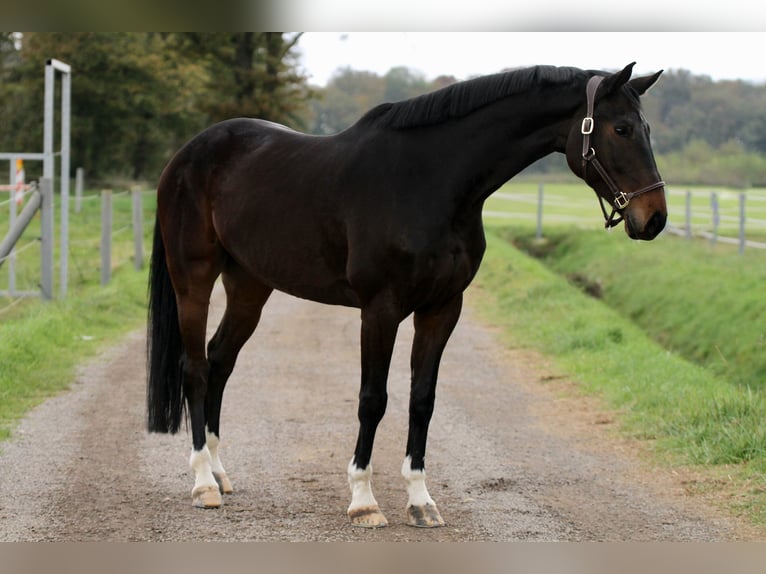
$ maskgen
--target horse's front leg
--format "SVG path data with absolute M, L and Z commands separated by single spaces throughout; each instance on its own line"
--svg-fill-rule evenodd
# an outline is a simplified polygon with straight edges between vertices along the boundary
M 406 510 L 409 525 L 420 527 L 437 527 L 445 524 L 426 487 L 425 480 L 425 453 L 428 429 L 434 406 L 436 386 L 439 366 L 443 351 L 460 315 L 462 304 L 462 293 L 445 305 L 435 309 L 427 309 L 416 311 L 414 318 L 415 331 L 411 359 L 412 380 L 409 413 L 409 429 L 406 455 L 402 468 L 402 474 L 407 483 L 408 499 Z
M 358 415 L 360 426 L 354 455 L 348 466 L 348 479 L 352 494 L 352 499 L 347 512 L 352 524 L 356 526 L 372 528 L 386 526 L 387 521 L 372 493 L 371 480 L 372 473 L 371 458 L 373 444 L 377 427 L 385 412 L 387 401 L 387 392 L 386 387 L 389 368 L 400 317 L 394 310 L 392 305 L 381 303 L 365 307 L 362 311 L 361 346 L 361 387 L 359 397 Z

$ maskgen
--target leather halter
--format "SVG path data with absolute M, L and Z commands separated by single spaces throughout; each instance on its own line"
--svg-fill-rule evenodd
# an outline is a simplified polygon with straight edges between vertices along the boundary
M 593 114 L 595 99 L 595 94 L 599 85 L 604 78 L 603 76 L 592 76 L 586 86 L 586 116 L 582 119 L 581 132 L 583 136 L 582 149 L 583 178 L 587 181 L 586 177 L 588 164 L 592 165 L 612 192 L 614 197 L 611 215 L 607 215 L 603 198 L 596 192 L 605 220 L 605 227 L 610 228 L 615 226 L 623 220 L 623 211 L 632 199 L 648 192 L 664 186 L 665 182 L 661 180 L 635 191 L 628 193 L 623 192 L 607 172 L 596 156 L 596 152 L 590 144 L 590 137 L 594 128 Z M 620 216 L 615 219 L 616 214 Z

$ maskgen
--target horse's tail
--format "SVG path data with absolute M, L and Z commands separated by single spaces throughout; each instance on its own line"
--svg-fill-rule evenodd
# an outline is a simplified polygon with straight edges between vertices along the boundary
M 147 411 L 149 432 L 176 433 L 179 429 L 184 410 L 183 373 L 182 359 L 184 351 L 178 320 L 178 308 L 166 261 L 165 247 L 157 218 L 155 222 L 154 236 L 149 279 L 149 303 L 147 333 Z

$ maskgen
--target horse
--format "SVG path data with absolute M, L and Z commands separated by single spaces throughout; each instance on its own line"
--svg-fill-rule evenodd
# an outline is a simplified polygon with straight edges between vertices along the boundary
M 659 177 L 639 99 L 663 73 L 632 78 L 633 62 L 617 73 L 566 67 L 536 66 L 471 79 L 410 99 L 376 106 L 348 128 L 334 135 L 308 135 L 262 119 L 236 118 L 212 125 L 189 140 L 168 162 L 158 183 L 156 220 L 150 269 L 147 339 L 147 431 L 176 434 L 183 418 L 191 428 L 192 505 L 215 509 L 234 488 L 219 457 L 221 404 L 225 386 L 241 349 L 257 327 L 263 306 L 274 289 L 308 300 L 361 309 L 361 382 L 358 400 L 358 435 L 347 473 L 352 498 L 346 514 L 353 526 L 380 527 L 388 524 L 371 489 L 371 459 L 376 429 L 386 410 L 388 373 L 398 325 L 412 314 L 415 328 L 411 354 L 411 388 L 408 435 L 402 471 L 408 495 L 406 523 L 423 528 L 446 524 L 426 486 L 425 453 L 442 352 L 460 316 L 464 292 L 478 270 L 486 246 L 482 218 L 482 204 L 499 187 L 536 160 L 554 152 L 564 153 L 570 169 L 596 192 L 608 228 L 622 222 L 629 238 L 650 241 L 663 230 L 667 215 L 663 180 Z M 205 344 L 210 291 L 221 276 L 227 304 L 214 336 Z

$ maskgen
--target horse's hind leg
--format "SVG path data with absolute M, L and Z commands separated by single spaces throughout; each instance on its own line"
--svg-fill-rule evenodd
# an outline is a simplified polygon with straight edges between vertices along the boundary
M 222 320 L 215 334 L 208 344 L 208 361 L 209 365 L 208 388 L 206 407 L 206 434 L 208 448 L 211 456 L 212 471 L 221 492 L 225 494 L 233 492 L 233 488 L 219 457 L 218 448 L 220 440 L 220 412 L 225 385 L 234 367 L 239 351 L 255 330 L 260 318 L 262 309 L 273 289 L 245 275 L 238 267 L 224 270 L 223 281 L 227 296 L 226 309 Z
M 416 311 L 414 318 L 415 331 L 411 359 L 412 375 L 408 440 L 405 459 L 402 468 L 402 474 L 407 482 L 408 500 L 406 511 L 409 524 L 418 527 L 430 527 L 443 526 L 444 522 L 425 485 L 425 451 L 428 428 L 433 411 L 439 365 L 443 351 L 460 315 L 462 304 L 462 293 L 444 306 L 434 309 Z
M 209 303 L 214 283 L 222 270 L 225 255 L 215 235 L 210 214 L 205 208 L 201 198 L 187 197 L 187 201 L 177 203 L 177 211 L 172 218 L 165 214 L 166 207 L 158 201 L 158 208 L 165 244 L 168 269 L 176 296 L 179 327 L 184 349 L 183 361 L 183 389 L 192 435 L 193 448 L 190 458 L 190 466 L 195 476 L 192 498 L 194 506 L 206 508 L 220 507 L 222 501 L 218 486 L 212 472 L 212 460 L 206 442 L 206 407 L 209 369 L 205 346 Z
M 193 448 L 190 458 L 190 465 L 195 475 L 195 482 L 192 492 L 193 506 L 205 508 L 214 508 L 222 505 L 218 486 L 212 473 L 212 460 L 206 443 L 205 422 L 205 407 L 208 383 L 208 363 L 205 354 L 205 343 L 209 298 L 215 278 L 206 274 L 191 274 L 184 276 L 194 288 L 179 290 L 178 296 L 179 321 L 185 349 L 183 372 L 183 388 L 186 399 L 192 433 Z

